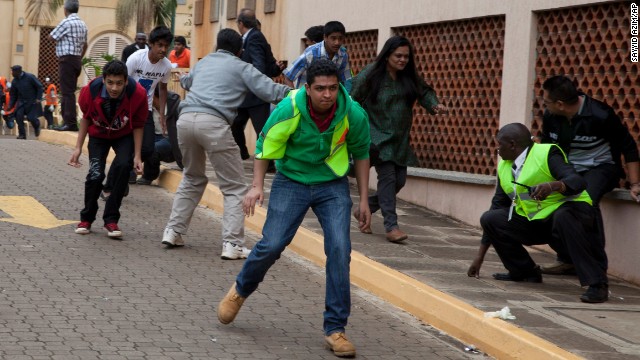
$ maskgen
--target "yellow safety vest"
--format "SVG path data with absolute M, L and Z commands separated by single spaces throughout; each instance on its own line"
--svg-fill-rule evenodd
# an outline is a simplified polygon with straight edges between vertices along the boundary
M 290 91 L 288 96 L 291 100 L 293 111 L 293 117 L 281 120 L 272 126 L 264 136 L 262 151 L 254 156 L 258 159 L 273 160 L 280 159 L 284 156 L 286 149 L 286 144 L 290 136 L 295 132 L 299 125 L 301 115 L 296 103 L 295 97 L 299 89 Z M 346 137 L 349 130 L 348 114 L 345 114 L 344 118 L 335 126 L 332 138 L 329 156 L 324 159 L 324 163 L 329 167 L 336 176 L 340 177 L 345 176 L 349 169 L 349 158 L 346 141 Z
M 513 160 L 501 160 L 498 166 L 498 174 L 500 181 L 500 185 L 503 190 L 512 200 L 517 213 L 522 216 L 526 217 L 530 220 L 537 220 L 544 219 L 551 215 L 557 208 L 567 201 L 584 201 L 591 205 L 592 201 L 587 192 L 583 191 L 579 194 L 571 196 L 565 196 L 558 192 L 553 192 L 544 200 L 538 201 L 531 199 L 528 191 L 525 187 L 513 184 L 514 179 L 512 169 Z M 548 154 L 552 147 L 558 147 L 554 144 L 533 144 L 521 169 L 517 182 L 529 186 L 534 186 L 548 182 L 557 181 L 551 174 L 548 165 Z M 562 153 L 567 162 L 566 156 L 563 151 Z

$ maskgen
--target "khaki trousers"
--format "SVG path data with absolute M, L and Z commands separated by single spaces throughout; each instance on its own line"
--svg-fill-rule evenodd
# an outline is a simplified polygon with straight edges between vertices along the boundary
M 167 227 L 171 228 L 177 233 L 186 234 L 194 211 L 201 199 L 208 182 L 208 178 L 206 174 L 206 161 L 207 155 L 216 173 L 219 187 L 223 195 L 224 201 L 222 240 L 244 247 L 244 215 L 242 209 L 242 202 L 248 188 L 244 176 L 244 171 L 238 147 L 234 140 L 229 123 L 224 119 L 205 113 L 190 112 L 181 114 L 177 122 L 178 143 L 182 153 L 184 166 L 182 180 L 176 192 L 170 217 Z

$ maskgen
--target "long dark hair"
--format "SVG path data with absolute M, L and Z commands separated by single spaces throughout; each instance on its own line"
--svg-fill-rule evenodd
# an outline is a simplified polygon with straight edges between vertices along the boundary
M 397 72 L 396 80 L 400 82 L 402 89 L 402 94 L 408 105 L 412 105 L 418 97 L 419 79 L 415 65 L 413 47 L 409 40 L 405 37 L 396 35 L 388 39 L 373 64 L 372 69 L 367 77 L 365 84 L 367 89 L 369 89 L 367 99 L 370 99 L 374 104 L 377 103 L 381 85 L 387 72 L 387 60 L 396 49 L 407 45 L 409 49 L 409 59 L 404 69 Z

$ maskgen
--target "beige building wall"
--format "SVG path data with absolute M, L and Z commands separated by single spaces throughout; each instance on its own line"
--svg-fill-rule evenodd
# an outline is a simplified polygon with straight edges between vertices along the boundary
M 10 49 L 10 51 L 0 51 L 0 75 L 10 77 L 10 66 L 14 64 L 21 64 L 25 71 L 38 75 L 39 49 L 40 28 L 28 23 L 26 19 L 26 0 L 0 0 L 0 14 L 12 14 L 4 18 L 10 21 L 0 22 L 0 32 L 7 35 L 0 38 L 0 49 Z M 89 31 L 88 36 L 88 43 L 91 44 L 98 37 L 106 33 L 118 33 L 127 38 L 128 43 L 132 43 L 135 36 L 135 22 L 124 32 L 116 31 L 115 20 L 115 10 L 118 0 L 81 0 L 78 15 L 87 25 Z M 189 22 L 193 0 L 188 0 L 185 5 L 179 5 L 176 12 L 175 33 L 183 36 L 191 33 L 192 27 Z M 49 23 L 43 23 L 35 25 L 55 27 L 64 17 L 64 12 L 61 7 L 57 13 L 57 17 Z M 85 77 L 81 76 L 79 80 L 79 86 L 83 84 Z M 19 26 L 19 19 L 24 19 L 24 24 Z M 18 51 L 21 46 L 22 51 Z M 120 54 L 115 54 L 119 58 Z

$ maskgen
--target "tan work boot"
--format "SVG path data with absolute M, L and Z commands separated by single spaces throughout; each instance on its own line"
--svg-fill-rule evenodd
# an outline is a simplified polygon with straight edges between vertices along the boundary
M 561 262 L 563 261 L 556 260 L 554 263 L 541 266 L 541 270 L 542 274 L 558 275 L 562 275 L 575 274 L 575 266 L 572 264 Z
M 236 291 L 236 286 L 235 281 L 234 283 L 228 292 L 218 305 L 218 309 L 217 313 L 219 321 L 223 324 L 228 324 L 232 322 L 235 318 L 237 314 L 242 306 L 246 298 L 241 297 Z
M 386 239 L 391 242 L 398 242 L 404 240 L 408 238 L 408 235 L 399 229 L 395 228 L 389 232 L 386 233 Z
M 335 355 L 339 357 L 353 357 L 357 354 L 354 346 L 346 337 L 345 332 L 337 332 L 325 337 L 326 343 L 330 350 L 332 350 Z

